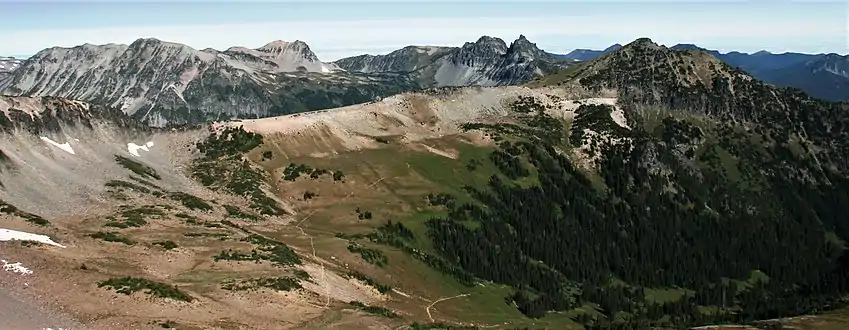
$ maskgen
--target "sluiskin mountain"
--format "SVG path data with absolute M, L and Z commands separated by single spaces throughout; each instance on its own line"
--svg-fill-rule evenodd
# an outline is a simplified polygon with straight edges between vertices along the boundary
M 508 46 L 502 39 L 486 36 L 482 37 L 475 42 L 468 42 L 460 47 L 409 46 L 385 55 L 363 55 L 341 59 L 333 63 L 346 70 L 366 73 L 387 72 L 408 73 L 414 75 L 426 86 L 491 86 L 519 84 L 540 76 L 553 73 L 566 67 L 568 62 L 561 62 L 529 41 L 523 34 Z
M 224 51 L 211 49 L 197 50 L 185 45 L 150 38 L 138 40 L 129 45 L 83 45 L 71 48 L 56 47 L 43 50 L 0 78 L 0 92 L 6 95 L 59 96 L 119 108 L 131 116 L 156 127 L 198 123 L 231 118 L 254 118 L 336 107 L 365 102 L 406 91 L 435 86 L 502 85 L 521 83 L 566 67 L 521 36 L 508 47 L 502 39 L 486 37 L 458 48 L 407 47 L 403 54 L 387 55 L 396 64 L 388 64 L 382 60 L 345 59 L 332 63 L 321 62 L 304 42 L 275 41 L 256 49 L 232 47 Z

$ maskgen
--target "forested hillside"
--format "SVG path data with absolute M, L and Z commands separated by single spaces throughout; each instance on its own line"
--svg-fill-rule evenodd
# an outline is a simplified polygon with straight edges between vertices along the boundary
M 434 195 L 430 203 L 443 206 L 448 215 L 427 220 L 428 237 L 415 237 L 406 228 L 382 229 L 376 240 L 402 247 L 415 240 L 430 239 L 444 264 L 439 267 L 468 284 L 481 279 L 511 285 L 515 292 L 505 299 L 529 317 L 541 317 L 552 311 L 573 311 L 574 319 L 590 328 L 634 329 L 661 326 L 681 327 L 721 323 L 736 323 L 818 312 L 844 305 L 849 282 L 849 258 L 844 249 L 849 236 L 848 140 L 849 116 L 845 105 L 812 99 L 795 90 L 774 88 L 730 68 L 705 53 L 673 51 L 640 39 L 627 47 L 558 77 L 560 84 L 595 93 L 615 89 L 629 124 L 622 127 L 611 118 L 612 106 L 585 104 L 577 108 L 574 120 L 558 120 L 547 114 L 545 105 L 532 98 L 523 98 L 512 106 L 523 119 L 517 124 L 468 124 L 465 129 L 488 131 L 498 142 L 498 149 L 480 163 L 491 162 L 500 169 L 486 187 L 467 187 L 464 195 Z M 470 173 L 480 167 L 469 163 Z

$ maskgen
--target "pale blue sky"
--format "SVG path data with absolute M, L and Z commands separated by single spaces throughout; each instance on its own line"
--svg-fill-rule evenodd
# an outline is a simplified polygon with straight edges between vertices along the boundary
M 504 38 L 508 43 L 523 34 L 547 51 L 563 53 L 576 48 L 602 49 L 616 42 L 626 43 L 644 35 L 661 44 L 694 43 L 707 48 L 752 52 L 764 49 L 775 52 L 791 51 L 849 53 L 848 24 L 849 8 L 846 1 L 784 1 L 780 0 L 736 1 L 705 0 L 696 2 L 676 1 L 429 1 L 341 1 L 304 0 L 274 1 L 49 1 L 33 0 L 17 2 L 2 2 L 3 18 L 0 22 L 0 55 L 28 55 L 51 46 L 72 46 L 80 44 L 129 43 L 138 38 L 151 37 L 187 44 L 199 50 L 208 47 L 223 49 L 237 45 L 255 48 L 273 40 L 303 40 L 325 61 L 363 53 L 384 53 L 410 44 L 459 45 L 466 41 L 473 41 L 484 34 Z

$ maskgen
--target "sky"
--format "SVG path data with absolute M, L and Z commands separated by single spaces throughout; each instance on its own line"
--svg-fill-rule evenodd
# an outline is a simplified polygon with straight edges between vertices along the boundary
M 70 47 L 83 44 L 130 44 L 136 39 L 150 37 L 188 45 L 196 49 L 213 48 L 221 50 L 234 46 L 257 48 L 273 40 L 304 40 L 322 61 L 330 61 L 363 53 L 382 54 L 409 45 L 458 46 L 486 35 L 502 38 L 508 43 L 523 35 L 543 49 L 553 53 L 566 53 L 577 48 L 603 49 L 614 43 L 625 44 L 641 37 L 648 37 L 660 44 L 692 43 L 709 49 L 750 52 L 765 50 L 774 52 L 849 53 L 849 5 L 846 0 L 816 1 L 757 0 L 745 1 L 704 0 L 700 1 L 512 0 L 433 0 L 429 1 L 387 0 L 355 1 L 351 0 L 205 1 L 159 1 L 93 0 L 87 1 L 3 0 L 2 4 L 3 18 L 0 22 L 0 55 L 26 57 L 52 46 Z

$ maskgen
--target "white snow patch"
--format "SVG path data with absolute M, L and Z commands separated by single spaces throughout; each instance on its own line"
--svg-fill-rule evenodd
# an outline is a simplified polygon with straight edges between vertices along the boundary
M 28 275 L 33 273 L 31 270 L 23 266 L 20 262 L 12 263 L 9 262 L 5 260 L 0 260 L 3 264 L 3 269 L 4 271 L 17 273 L 24 275 Z
M 49 144 L 53 145 L 73 155 L 76 153 L 68 142 L 61 144 L 58 143 L 54 141 L 47 137 L 42 136 L 41 139 Z
M 611 118 L 620 126 L 624 128 L 630 129 L 631 128 L 627 125 L 627 121 L 624 115 L 624 111 L 620 108 L 619 107 L 615 107 L 613 111 L 610 114 Z
M 127 144 L 128 152 L 133 155 L 137 157 L 140 157 L 138 150 L 148 151 L 149 152 L 151 147 L 155 146 L 153 141 L 150 141 L 143 145 L 138 145 L 132 142 Z
M 66 247 L 55 242 L 49 237 L 45 235 L 35 234 L 19 231 L 7 229 L 0 228 L 0 241 L 10 241 L 14 240 L 33 241 L 49 245 L 65 248 Z

